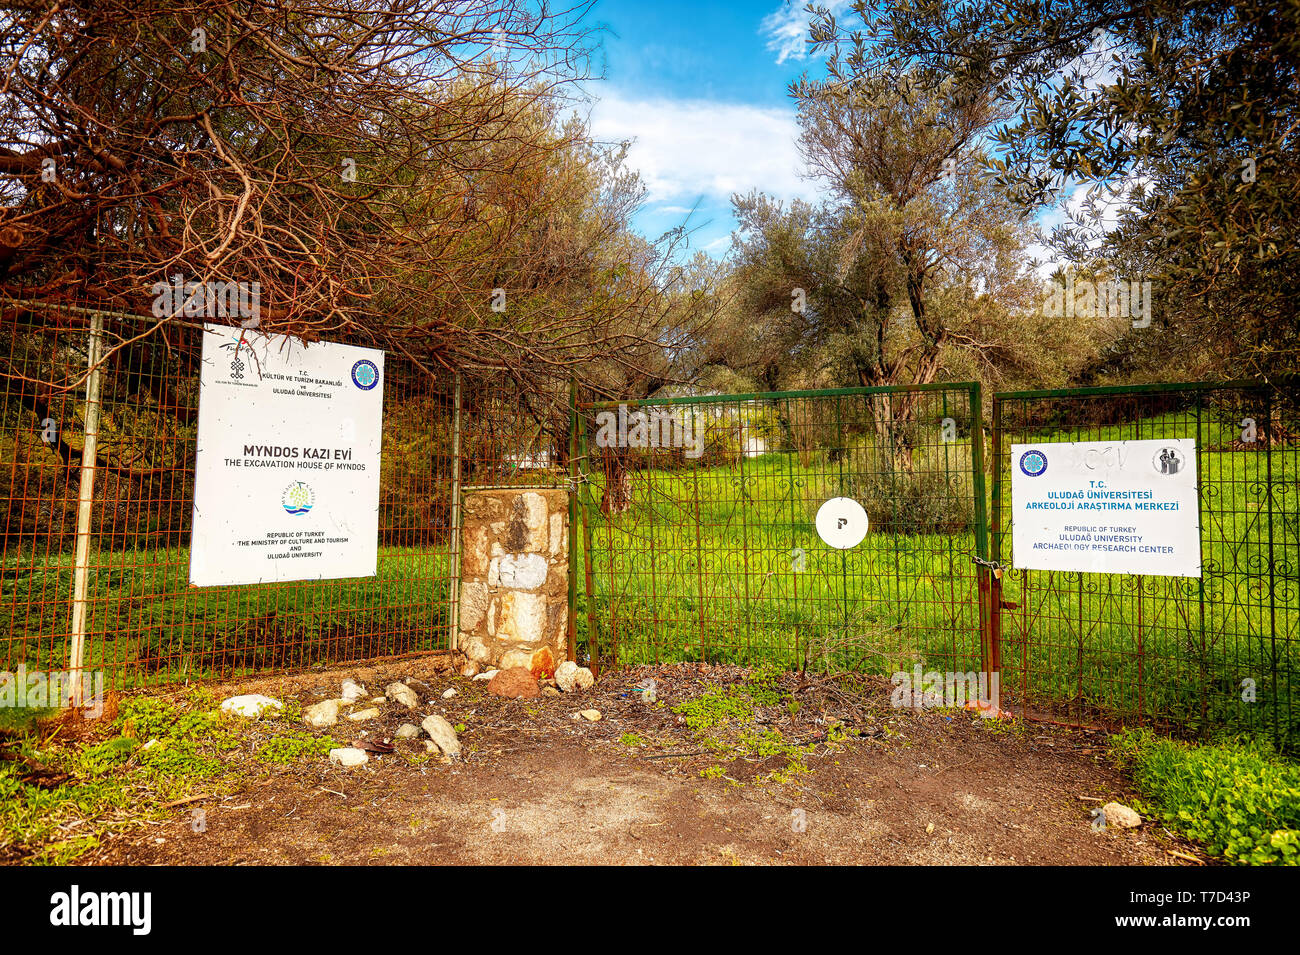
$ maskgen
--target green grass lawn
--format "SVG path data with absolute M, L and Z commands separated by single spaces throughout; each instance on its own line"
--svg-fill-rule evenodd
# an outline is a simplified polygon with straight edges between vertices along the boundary
M 188 547 L 92 552 L 87 627 L 86 666 L 121 672 L 125 685 L 248 672 L 265 668 L 285 668 L 445 647 L 451 557 L 415 548 L 380 547 L 377 577 L 228 587 L 196 588 L 188 586 Z M 66 668 L 73 572 L 72 554 L 41 557 L 20 553 L 7 556 L 0 586 L 0 622 L 8 637 L 0 645 L 9 669 L 24 661 L 29 670 Z
M 595 505 L 602 493 L 598 480 L 589 495 L 594 633 L 600 657 L 625 663 L 691 661 L 852 666 L 887 674 L 921 663 L 927 672 L 980 669 L 974 524 L 930 533 L 911 531 L 972 513 L 964 479 L 943 480 L 968 468 L 965 442 L 918 451 L 915 478 L 940 505 L 920 506 L 890 485 L 891 500 L 865 500 L 860 457 L 831 461 L 823 453 L 803 468 L 794 454 L 771 454 L 725 468 L 637 471 L 631 510 L 607 519 Z M 1295 582 L 1300 553 L 1296 451 L 1289 449 L 1272 454 L 1273 505 L 1270 515 L 1265 456 L 1247 451 L 1207 451 L 1202 454 L 1203 579 L 1009 571 L 1003 578 L 1005 600 L 1018 606 L 1003 612 L 1003 697 L 1014 704 L 1069 717 L 1155 720 L 1196 732 L 1246 728 L 1291 737 L 1300 730 L 1300 603 Z M 838 493 L 863 498 L 876 529 L 854 550 L 837 553 L 819 542 L 813 522 L 819 504 Z M 1053 440 L 1096 440 L 1132 436 L 1091 431 L 1051 435 Z M 1171 433 L 1178 422 L 1146 421 L 1145 437 Z M 1202 445 L 1227 447 L 1233 436 L 1225 430 Z M 1003 558 L 1009 559 L 1009 526 Z
M 975 522 L 968 440 L 917 447 L 912 472 L 893 472 L 867 439 L 846 455 L 774 453 L 723 466 L 636 470 L 631 510 L 608 519 L 599 512 L 600 476 L 586 489 L 593 596 L 585 596 L 581 524 L 571 536 L 579 547 L 576 622 L 580 647 L 621 663 L 696 661 L 858 668 L 886 674 L 920 664 L 927 670 L 967 672 L 981 668 Z M 1058 716 L 1155 720 L 1201 733 L 1245 729 L 1297 737 L 1300 648 L 1300 449 L 1285 446 L 1268 455 L 1233 449 L 1235 423 L 1201 421 L 1203 579 L 1008 571 L 1003 578 L 1002 651 L 1004 700 Z M 199 589 L 187 586 L 188 549 L 148 547 L 92 553 L 87 665 L 120 672 L 126 685 L 346 660 L 445 647 L 450 556 L 432 549 L 381 547 L 377 578 Z M 9 550 L 0 569 L 0 668 L 66 666 L 72 555 Z M 831 551 L 817 537 L 813 519 L 822 501 L 841 494 L 863 500 L 873 525 L 865 541 L 851 551 Z M 1134 425 L 1027 433 L 1007 440 L 1093 440 L 1197 434 L 1185 413 L 1149 418 Z

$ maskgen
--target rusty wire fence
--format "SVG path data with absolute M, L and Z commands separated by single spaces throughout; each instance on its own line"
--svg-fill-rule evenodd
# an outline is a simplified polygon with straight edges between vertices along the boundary
M 98 347 L 104 358 L 96 384 L 88 374 L 92 341 L 90 311 L 71 307 L 58 312 L 0 311 L 0 642 L 0 670 L 63 670 L 76 638 L 84 642 L 84 666 L 117 688 L 417 653 L 447 648 L 455 577 L 453 482 L 511 483 L 528 480 L 537 461 L 515 428 L 520 413 L 498 386 L 463 377 L 457 417 L 457 376 L 433 377 L 399 356 L 389 355 L 385 368 L 377 576 L 198 588 L 188 585 L 202 327 L 172 322 L 147 334 L 151 325 L 117 316 L 104 317 Z M 98 445 L 92 458 L 84 454 L 92 382 L 98 386 Z

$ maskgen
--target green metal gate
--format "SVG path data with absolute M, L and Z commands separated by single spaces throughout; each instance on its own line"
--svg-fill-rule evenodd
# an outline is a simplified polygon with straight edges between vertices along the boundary
M 1240 730 L 1268 734 L 1285 747 L 1300 739 L 1300 710 L 1293 701 L 1300 661 L 1300 429 L 1293 397 L 1256 385 L 1191 383 L 1187 384 L 996 394 L 993 399 L 991 465 L 992 560 L 1008 565 L 992 583 L 998 613 L 989 617 L 992 664 L 1001 669 L 1002 700 L 1017 712 L 1070 723 L 1149 723 L 1194 734 Z M 1011 444 L 1156 439 L 1192 438 L 1196 440 L 1202 578 L 1011 569 Z
M 576 610 L 593 665 L 696 661 L 853 668 L 888 673 L 922 664 L 927 668 L 965 672 L 986 669 L 981 647 L 979 568 L 973 557 L 987 558 L 982 419 L 978 384 L 732 395 L 632 401 L 575 401 L 571 474 L 576 486 L 574 571 L 584 577 Z M 813 523 L 820 505 L 838 495 L 857 499 L 867 511 L 870 530 L 858 546 L 840 551 L 822 542 Z

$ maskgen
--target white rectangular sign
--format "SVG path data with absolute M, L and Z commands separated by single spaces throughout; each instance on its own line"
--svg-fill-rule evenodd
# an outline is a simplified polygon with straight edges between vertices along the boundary
M 190 571 L 190 583 L 199 586 L 372 576 L 376 574 L 381 443 L 383 351 L 329 343 L 302 344 L 297 339 L 208 324 L 203 340 Z
M 1014 444 L 1011 448 L 1013 527 L 1013 564 L 1015 568 L 1192 577 L 1201 577 L 1200 539 L 1195 440 L 1181 439 Z

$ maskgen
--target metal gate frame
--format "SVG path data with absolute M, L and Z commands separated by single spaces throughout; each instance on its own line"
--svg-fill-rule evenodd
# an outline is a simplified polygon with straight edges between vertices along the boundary
M 574 529 L 570 579 L 573 585 L 570 618 L 573 622 L 576 609 L 577 547 L 582 547 L 586 608 L 586 634 L 591 665 L 598 668 L 605 656 L 617 661 L 618 619 L 611 604 L 608 623 L 597 610 L 597 579 L 603 571 L 612 579 L 615 571 L 612 558 L 608 568 L 593 566 L 593 529 L 601 525 L 592 479 L 600 480 L 600 469 L 595 466 L 589 439 L 593 417 L 601 411 L 612 411 L 623 405 L 629 412 L 641 409 L 685 409 L 692 414 L 710 408 L 715 416 L 744 405 L 785 409 L 786 425 L 793 436 L 791 407 L 824 411 L 834 408 L 834 433 L 844 436 L 843 419 L 856 414 L 852 421 L 860 426 L 865 415 L 874 415 L 871 402 L 883 402 L 892 410 L 900 400 L 910 403 L 905 425 L 919 429 L 935 415 L 936 408 L 967 417 L 969 461 L 950 462 L 945 450 L 941 469 L 935 468 L 927 472 L 930 477 L 942 476 L 945 481 L 957 478 L 966 488 L 969 521 L 966 532 L 945 535 L 947 552 L 940 561 L 953 585 L 953 597 L 966 609 L 953 609 L 948 612 L 952 657 L 977 663 L 985 674 L 992 670 L 994 646 L 989 640 L 991 612 L 991 565 L 988 559 L 989 546 L 982 395 L 978 382 L 921 385 L 791 391 L 649 399 L 593 400 L 579 394 L 576 384 L 571 390 L 570 411 L 570 451 L 571 525 Z M 705 605 L 718 594 L 701 579 L 690 594 L 674 594 L 697 604 L 701 634 L 709 627 Z M 702 578 L 708 576 L 701 564 L 719 554 L 705 546 L 701 555 L 698 474 L 697 470 L 694 523 L 696 539 L 693 572 Z M 746 538 L 740 546 L 743 553 L 746 588 L 751 574 L 751 556 L 755 565 L 773 556 Z M 912 451 L 927 455 L 940 446 L 938 435 L 929 436 L 928 432 L 912 445 Z M 843 457 L 862 452 L 866 449 L 842 440 L 842 446 L 817 447 L 824 452 L 834 449 Z M 752 478 L 744 475 L 744 454 L 738 458 L 740 495 Z M 897 529 L 893 533 L 894 556 L 908 548 Z M 770 551 L 773 524 L 757 527 L 765 536 Z M 653 555 L 653 533 L 665 531 L 663 527 L 654 528 L 652 515 L 650 546 Z M 760 481 L 755 497 L 771 503 L 772 498 L 762 498 L 764 487 Z M 796 450 L 782 449 L 791 461 L 791 472 Z M 613 546 L 606 521 L 606 550 Z M 881 455 L 880 438 L 876 436 L 874 454 Z M 817 425 L 831 427 L 831 418 L 825 417 Z M 843 584 L 846 610 L 849 602 L 847 583 Z M 870 563 L 875 557 L 859 555 L 858 560 Z M 849 578 L 847 567 L 841 569 L 841 578 Z M 927 602 L 923 598 L 915 603 L 923 608 Z M 662 595 L 649 603 L 662 604 Z M 613 555 L 601 554 L 600 563 Z M 582 537 L 576 537 L 580 520 Z M 789 494 L 794 495 L 792 475 Z M 840 561 L 847 563 L 848 557 L 841 554 Z M 931 645 L 929 656 L 936 656 Z M 963 593 L 956 594 L 958 583 Z
M 1295 585 L 1296 563 L 1276 525 L 1283 520 L 1284 464 L 1289 461 L 1294 476 L 1300 452 L 1272 439 L 1276 403 L 1270 386 L 1239 381 L 1178 383 L 994 393 L 989 458 L 991 473 L 991 612 L 987 619 L 991 665 L 1003 674 L 1005 634 L 1012 633 L 1018 656 L 1008 660 L 1003 695 L 1012 699 L 1016 714 L 1041 721 L 1080 726 L 1133 722 L 1198 733 L 1238 724 L 1258 731 L 1270 725 L 1275 743 L 1286 748 L 1296 740 L 1295 686 L 1295 602 L 1282 588 Z M 1018 428 L 1007 421 L 1010 408 L 1084 408 L 1103 401 L 1130 402 L 1135 414 L 1104 428 L 1123 432 L 1122 440 L 1176 435 L 1142 434 L 1143 426 L 1161 428 L 1160 414 L 1172 415 L 1196 438 L 1202 560 L 1215 569 L 1189 584 L 1160 584 L 1193 578 L 1156 578 L 1131 575 L 1012 570 L 1007 532 L 1010 497 L 1003 485 L 1013 438 L 1030 433 L 1032 417 L 1024 410 Z M 1041 666 L 1031 675 L 1033 657 L 1055 650 L 1053 622 L 1063 630 L 1076 621 L 1053 618 L 1045 600 L 1033 613 L 1029 605 L 1036 581 L 1046 579 L 1048 592 L 1067 575 L 1078 594 L 1076 689 L 1063 701 L 1041 685 L 1045 678 Z M 1209 446 L 1211 395 L 1235 408 L 1234 423 L 1243 408 L 1254 408 L 1260 422 L 1255 479 L 1235 478 L 1233 462 L 1210 461 L 1225 449 Z M 1109 654 L 1119 665 L 1135 665 L 1136 706 L 1121 681 L 1088 683 L 1084 677 L 1085 656 L 1094 666 Z M 1133 646 L 1107 647 L 1101 637 L 1105 604 L 1134 607 L 1119 623 L 1137 628 Z M 1230 706 L 1240 678 L 1270 687 L 1264 712 L 1246 710 L 1233 720 Z M 1195 620 L 1196 639 L 1179 651 L 1173 641 L 1178 628 L 1160 619 L 1172 608 Z M 1218 515 L 1221 538 L 1226 538 L 1225 523 L 1247 525 L 1239 541 L 1207 537 L 1207 525 Z M 1235 547 L 1231 567 L 1217 567 L 1213 553 Z M 1212 632 L 1215 613 L 1240 629 Z M 1170 692 L 1167 683 L 1177 675 L 1196 684 Z M 1018 600 L 1006 600 L 1007 574 L 1018 586 Z M 1171 698 L 1193 696 L 1195 705 L 1170 706 Z M 1095 440 L 1086 431 L 1070 440 Z M 1162 402 L 1182 411 L 1159 411 Z
M 1210 683 L 1253 674 L 1268 693 L 1248 722 L 1258 732 L 1270 724 L 1278 745 L 1292 745 L 1300 717 L 1294 689 L 1300 680 L 1293 662 L 1300 651 L 1295 590 L 1299 559 L 1285 509 L 1294 475 L 1300 472 L 1300 449 L 1272 436 L 1278 392 L 1256 382 L 1193 382 L 994 393 L 989 435 L 984 430 L 978 383 L 761 393 L 620 401 L 584 399 L 572 388 L 570 413 L 571 559 L 571 610 L 577 607 L 578 546 L 582 548 L 588 648 L 594 668 L 607 656 L 617 660 L 618 621 L 611 605 L 610 621 L 602 620 L 596 585 L 605 568 L 593 565 L 593 528 L 599 526 L 588 418 L 600 409 L 721 407 L 749 402 L 831 402 L 839 412 L 845 400 L 943 391 L 964 392 L 970 416 L 971 537 L 959 551 L 973 561 L 972 617 L 955 611 L 951 622 L 969 621 L 964 646 L 1002 686 L 998 706 L 1028 719 L 1084 726 L 1137 722 L 1195 733 L 1234 725 L 1223 707 L 1232 700 Z M 1072 575 L 1077 626 L 1068 649 L 1077 658 L 1052 660 L 1051 616 L 1031 619 L 1015 592 L 1047 572 L 1014 571 L 1009 565 L 1009 495 L 1004 476 L 1010 441 L 1025 425 L 1009 419 L 1016 407 L 1035 403 L 1072 410 L 1040 425 L 1056 440 L 1099 439 L 1085 429 L 1117 433 L 1114 439 L 1136 439 L 1195 428 L 1202 513 L 1202 550 L 1254 548 L 1248 567 L 1243 557 L 1179 591 L 1134 575 Z M 1245 401 L 1262 422 L 1260 459 L 1238 459 L 1216 454 L 1233 448 L 1207 444 L 1232 436 L 1220 418 L 1239 405 Z M 699 629 L 708 628 L 706 585 L 684 596 L 697 604 Z M 1083 408 L 1119 417 L 1105 425 L 1087 426 Z M 1132 684 L 1107 676 L 1111 662 L 1133 669 Z M 1028 665 L 1030 650 L 1047 652 L 1048 667 Z M 1073 679 L 1077 690 L 1062 697 L 1053 684 Z M 1258 471 L 1258 480 L 1234 476 L 1233 468 Z M 1195 636 L 1181 651 L 1179 627 Z M 748 575 L 751 543 L 746 537 L 744 547 Z M 572 611 L 573 645 L 580 639 Z M 656 591 L 649 612 L 665 595 Z M 1102 400 L 1121 410 L 1103 411 Z M 693 564 L 690 573 L 707 573 Z

